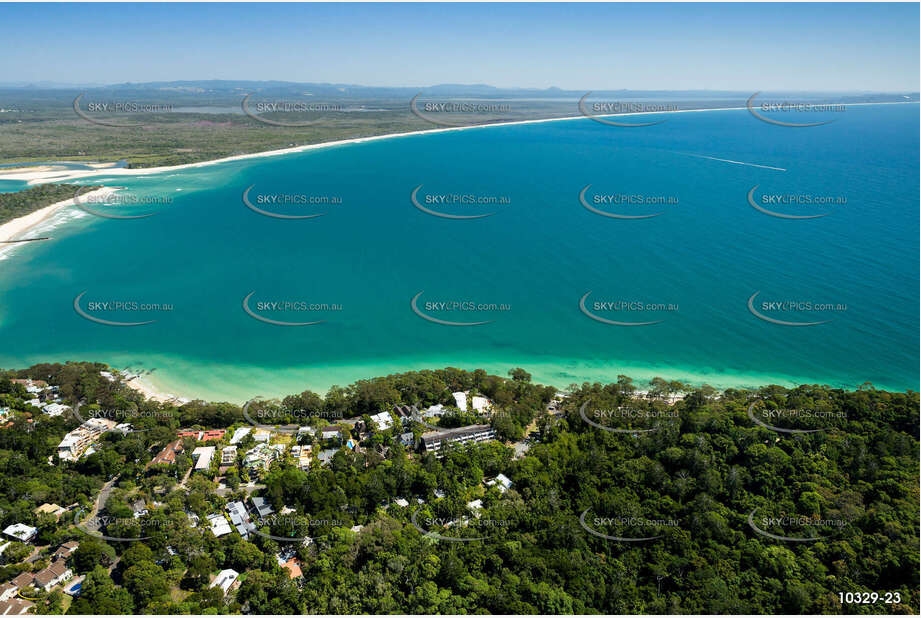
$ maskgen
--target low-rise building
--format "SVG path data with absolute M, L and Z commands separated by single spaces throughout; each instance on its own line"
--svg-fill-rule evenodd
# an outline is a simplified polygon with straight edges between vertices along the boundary
M 58 447 L 58 455 L 61 460 L 68 461 L 76 461 L 90 450 L 91 446 L 107 432 L 116 430 L 117 425 L 114 421 L 101 418 L 89 418 L 78 427 L 65 435 Z
M 192 451 L 192 455 L 197 457 L 196 463 L 194 469 L 197 470 L 208 470 L 216 449 L 215 447 L 206 447 L 202 446 L 196 448 Z
M 280 455 L 279 449 L 268 446 L 267 444 L 261 443 L 246 452 L 243 463 L 246 468 L 257 468 L 268 469 L 269 465 Z M 283 449 L 285 445 L 277 445 Z
M 70 557 L 73 553 L 79 546 L 79 542 L 75 541 L 70 541 L 60 545 L 53 555 L 53 559 L 66 559 Z
M 229 441 L 229 445 L 235 445 L 239 443 L 244 437 L 250 433 L 252 427 L 240 427 L 235 430 L 232 436 Z
M 66 412 L 70 411 L 70 407 L 62 404 L 56 403 L 50 403 L 52 404 L 47 404 L 42 407 L 42 411 L 46 414 L 50 416 L 55 417 L 60 416 Z
M 249 537 L 248 536 L 256 527 L 251 523 L 249 515 L 243 502 L 235 501 L 227 504 L 226 509 L 233 525 L 244 539 Z
M 38 572 L 34 576 L 34 581 L 33 586 L 38 589 L 48 592 L 56 586 L 69 580 L 73 577 L 73 572 L 66 564 L 66 560 L 58 559 L 46 568 Z
M 382 412 L 370 416 L 371 420 L 376 424 L 379 430 L 384 431 L 392 427 L 393 423 L 393 419 L 388 412 Z
M 442 446 L 454 446 L 466 444 L 473 444 L 495 439 L 496 433 L 494 429 L 488 425 L 472 425 L 459 428 L 429 432 L 422 435 L 422 442 L 426 451 L 438 453 Z
M 224 438 L 225 430 L 220 429 L 214 430 L 179 430 L 176 437 L 180 438 L 191 437 L 198 441 L 218 441 Z
M 29 614 L 30 610 L 34 604 L 31 602 L 22 598 L 15 597 L 0 602 L 0 615 L 5 616 L 16 616 Z
M 486 481 L 485 484 L 487 486 L 497 486 L 502 493 L 503 493 L 510 489 L 513 485 L 512 481 L 507 477 L 503 474 L 499 473 L 494 479 Z
M 44 503 L 32 511 L 37 515 L 41 515 L 45 514 L 52 515 L 58 520 L 67 510 L 56 504 Z
M 237 446 L 227 446 L 222 449 L 221 454 L 221 465 L 226 466 L 233 465 L 236 459 L 237 453 Z
M 211 583 L 210 587 L 219 587 L 225 595 L 240 586 L 238 579 L 240 574 L 236 571 L 232 569 L 224 569 L 216 576 L 215 580 Z
M 258 429 L 251 433 L 256 443 L 267 443 L 270 441 L 272 433 L 270 430 L 262 429 Z
M 207 517 L 211 531 L 215 537 L 220 537 L 232 532 L 230 525 L 224 515 L 217 513 L 216 514 L 208 515 Z
M 167 465 L 175 463 L 176 456 L 184 450 L 180 439 L 178 439 L 168 444 L 155 456 L 151 462 L 151 465 L 158 464 L 167 464 Z
M 16 523 L 6 527 L 3 531 L 4 534 L 20 542 L 27 543 L 34 539 L 38 532 L 37 528 L 21 523 Z
M 271 505 L 263 497 L 252 497 L 251 501 L 255 510 L 260 518 L 265 518 L 275 512 Z

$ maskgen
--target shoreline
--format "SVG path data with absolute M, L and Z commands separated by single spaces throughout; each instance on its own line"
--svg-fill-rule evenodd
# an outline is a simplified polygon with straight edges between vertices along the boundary
M 21 243 L 13 244 L 8 241 L 27 240 L 18 237 L 46 222 L 61 210 L 74 204 L 74 197 L 51 204 L 33 212 L 11 220 L 0 226 L 0 243 L 8 243 L 10 244 L 0 244 L 0 255 L 13 248 L 27 243 Z M 116 190 L 109 187 L 101 187 L 82 196 L 88 198 L 94 198 L 105 197 Z
M 158 373 L 156 377 L 145 375 L 140 383 L 136 377 L 128 385 L 158 401 L 181 400 L 201 400 L 209 402 L 227 402 L 240 405 L 255 397 L 280 398 L 306 390 L 311 390 L 325 397 L 332 385 L 344 386 L 359 381 L 400 373 L 452 367 L 469 371 L 481 368 L 491 375 L 505 376 L 512 367 L 522 367 L 533 376 L 531 382 L 563 390 L 571 384 L 587 382 L 614 383 L 620 374 L 630 376 L 639 390 L 643 390 L 647 382 L 654 377 L 680 381 L 696 388 L 707 384 L 721 391 L 729 389 L 758 389 L 772 384 L 792 390 L 802 385 L 817 384 L 856 392 L 864 379 L 847 380 L 764 373 L 721 371 L 710 368 L 660 367 L 603 362 L 596 366 L 576 366 L 566 360 L 527 362 L 523 359 L 491 360 L 473 359 L 401 358 L 387 361 L 321 366 L 288 367 L 282 371 L 251 366 L 208 366 L 207 370 L 180 362 L 182 369 L 176 374 Z M 891 392 L 904 392 L 917 389 L 874 381 L 874 388 Z M 147 363 L 163 367 L 171 365 L 170 358 L 146 358 Z
M 161 403 L 182 403 L 183 397 L 170 393 L 166 393 L 160 390 L 156 387 L 148 383 L 143 382 L 141 376 L 136 376 L 127 380 L 123 380 L 123 384 L 135 391 L 143 395 L 146 399 L 155 401 Z
M 591 119 L 591 117 L 580 115 L 479 124 L 456 127 L 445 127 L 373 136 L 344 139 L 266 151 L 236 155 L 205 161 L 177 165 L 145 168 L 109 168 L 89 170 L 51 170 L 4 174 L 0 167 L 0 180 L 18 180 L 27 181 L 29 185 L 77 180 L 100 175 L 131 176 L 145 176 L 244 160 L 255 159 L 299 153 L 323 148 L 397 138 L 503 126 L 513 126 L 554 122 Z M 669 114 L 748 110 L 747 106 L 716 108 L 685 109 L 650 112 L 632 112 L 617 114 L 598 114 L 593 118 L 604 118 Z M 892 102 L 852 103 L 846 105 L 859 106 L 901 104 L 918 104 L 920 101 L 890 101 Z

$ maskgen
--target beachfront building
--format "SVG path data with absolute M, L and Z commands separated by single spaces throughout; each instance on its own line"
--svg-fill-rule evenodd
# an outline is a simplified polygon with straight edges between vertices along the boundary
M 472 425 L 459 428 L 429 432 L 422 435 L 422 442 L 426 451 L 438 453 L 442 446 L 457 446 L 465 444 L 473 444 L 495 439 L 496 433 L 494 429 L 488 425 Z
M 473 396 L 470 400 L 471 408 L 479 414 L 486 414 L 492 411 L 492 404 L 487 398 L 480 396 Z M 458 408 L 463 411 L 467 411 L 468 399 L 468 392 L 456 392 L 452 394 Z
M 58 455 L 61 460 L 68 461 L 77 461 L 88 451 L 93 444 L 101 438 L 104 433 L 116 430 L 117 424 L 111 420 L 100 418 L 89 418 L 78 427 L 65 435 L 58 447 Z

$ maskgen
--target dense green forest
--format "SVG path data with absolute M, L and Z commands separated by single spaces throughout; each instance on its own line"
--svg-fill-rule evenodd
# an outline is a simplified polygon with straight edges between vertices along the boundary
M 21 191 L 9 193 L 0 193 L 0 224 L 25 215 L 55 203 L 73 198 L 74 194 L 80 187 L 79 185 L 61 184 L 42 184 Z
M 311 412 L 318 427 L 333 419 L 373 414 L 403 404 L 452 403 L 451 392 L 467 389 L 488 396 L 496 406 L 493 422 L 501 439 L 445 452 L 441 458 L 404 448 L 395 437 L 401 429 L 374 431 L 359 450 L 340 449 L 329 464 L 301 470 L 282 458 L 257 478 L 250 470 L 228 470 L 223 494 L 210 473 L 196 472 L 183 487 L 179 483 L 191 463 L 184 455 L 173 465 L 146 466 L 179 427 L 232 428 L 246 424 L 239 405 L 195 401 L 177 407 L 146 401 L 125 386 L 99 377 L 104 364 L 41 364 L 25 370 L 0 372 L 0 406 L 13 409 L 12 424 L 0 430 L 0 526 L 20 521 L 39 526 L 42 545 L 78 539 L 74 570 L 87 575 L 82 594 L 66 608 L 67 613 L 335 613 L 757 614 L 772 613 L 918 614 L 919 608 L 919 394 L 878 391 L 868 384 L 853 392 L 816 385 L 718 391 L 655 380 L 641 397 L 631 379 L 621 375 L 616 383 L 570 385 L 560 403 L 547 410 L 557 390 L 532 383 L 524 370 L 512 370 L 508 378 L 455 369 L 409 372 L 332 388 L 325 396 L 307 392 L 275 402 L 285 409 Z M 62 434 L 79 423 L 69 415 L 53 418 L 26 409 L 24 388 L 8 379 L 27 376 L 58 385 L 66 401 L 135 411 L 137 434 L 108 434 L 97 452 L 70 465 L 53 456 Z M 105 513 L 130 520 L 128 504 L 141 497 L 151 510 L 146 519 L 110 526 L 106 534 L 145 540 L 118 543 L 90 537 L 67 521 L 37 518 L 31 510 L 43 502 L 90 507 L 103 482 L 120 473 Z M 290 517 L 263 522 L 262 533 L 298 541 L 290 543 L 260 535 L 214 537 L 205 526 L 191 527 L 189 514 L 203 518 L 248 495 L 243 484 L 252 479 L 278 514 L 287 506 Z M 839 592 L 899 592 L 900 603 L 841 604 Z M 227 567 L 241 572 L 241 587 L 227 596 L 208 586 L 210 576 Z M 0 569 L 0 582 L 30 568 L 15 546 Z M 275 557 L 287 547 L 299 558 L 304 577 L 291 580 Z M 35 611 L 60 614 L 67 606 L 60 592 L 40 595 Z M 502 473 L 513 482 L 508 492 L 484 482 Z M 671 405 L 667 397 L 679 389 L 686 395 Z M 525 436 L 530 448 L 515 454 Z M 477 514 L 467 504 L 481 500 Z

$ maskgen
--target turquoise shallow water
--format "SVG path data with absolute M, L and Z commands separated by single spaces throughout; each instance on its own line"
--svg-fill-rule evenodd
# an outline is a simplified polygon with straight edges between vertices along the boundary
M 155 216 L 130 221 L 83 216 L 54 229 L 54 240 L 17 249 L 0 262 L 0 366 L 19 367 L 38 361 L 80 359 L 156 368 L 152 382 L 173 393 L 235 400 L 294 392 L 402 370 L 452 366 L 500 371 L 519 365 L 557 387 L 588 379 L 613 380 L 621 372 L 643 380 L 655 375 L 722 386 L 815 382 L 852 388 L 866 381 L 887 389 L 918 389 L 918 105 L 853 106 L 827 126 L 794 130 L 759 122 L 743 110 L 674 114 L 658 126 L 621 130 L 584 119 L 404 137 L 138 177 L 97 177 L 83 182 L 126 186 L 130 195 L 170 200 L 164 206 L 132 206 L 128 213 L 159 212 Z M 775 218 L 752 209 L 745 196 L 757 184 L 756 193 L 844 197 L 848 202 L 817 206 L 766 205 L 781 214 L 831 214 L 807 221 Z M 337 197 L 342 204 L 276 206 L 257 199 L 273 194 Z M 171 304 L 171 311 L 105 311 L 90 305 L 101 300 Z M 434 195 L 498 196 L 503 203 L 447 207 L 431 202 Z M 595 204 L 595 194 L 661 196 L 664 205 Z M 507 305 L 502 311 L 441 311 L 429 304 L 446 300 Z M 327 214 L 313 219 L 286 220 L 262 216 L 245 207 L 240 196 L 251 185 L 250 202 L 277 214 Z M 276 301 L 327 303 L 325 311 L 274 311 L 257 303 Z M 435 217 L 414 207 L 409 196 L 418 185 L 421 206 L 446 214 L 497 214 L 467 221 Z M 663 214 L 653 218 L 628 220 L 603 217 L 582 207 L 578 193 L 591 183 L 585 199 L 595 208 L 624 215 Z M 761 302 L 833 303 L 834 311 L 775 310 Z M 113 321 L 157 321 L 137 327 L 108 326 L 85 319 L 74 310 L 74 297 L 86 290 L 78 305 L 90 316 Z M 674 305 L 671 310 L 606 310 L 595 301 Z M 252 292 L 249 307 L 269 320 L 324 323 L 289 328 L 261 322 L 243 312 L 242 299 Z M 830 320 L 817 326 L 783 326 L 756 318 L 746 304 L 760 290 L 754 306 L 769 318 L 798 322 Z M 580 311 L 579 299 L 591 290 L 586 309 L 607 320 L 658 323 L 646 326 L 616 326 L 593 320 Z M 437 319 L 457 322 L 494 321 L 480 326 L 445 326 L 414 314 L 409 303 L 419 292 L 418 309 Z

